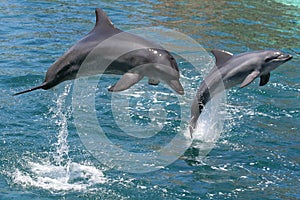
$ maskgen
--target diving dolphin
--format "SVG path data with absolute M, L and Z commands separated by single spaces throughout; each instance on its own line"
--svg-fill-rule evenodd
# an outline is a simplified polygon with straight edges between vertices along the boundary
M 196 96 L 193 101 L 191 108 L 190 134 L 192 134 L 196 126 L 197 121 L 205 105 L 212 99 L 214 95 L 224 90 L 229 89 L 241 83 L 240 87 L 242 88 L 248 85 L 252 82 L 258 77 L 260 77 L 260 86 L 266 85 L 268 83 L 270 76 L 270 72 L 282 64 L 292 59 L 292 55 L 285 54 L 279 51 L 271 50 L 267 50 L 248 52 L 235 55 L 225 51 L 221 50 L 212 50 L 212 54 L 216 57 L 216 64 L 215 66 L 201 83 L 198 89 Z
M 85 37 L 80 40 L 65 53 L 55 62 L 50 67 L 47 72 L 44 82 L 40 85 L 13 95 L 17 95 L 33 91 L 39 89 L 49 89 L 64 81 L 75 79 L 79 76 L 102 74 L 116 74 L 123 75 L 117 83 L 108 90 L 111 91 L 122 91 L 127 89 L 139 81 L 145 76 L 149 77 L 149 84 L 156 85 L 161 81 L 166 83 L 179 94 L 184 94 L 184 90 L 179 80 L 179 70 L 175 59 L 169 52 L 159 45 L 135 35 L 125 32 L 115 27 L 107 16 L 104 11 L 99 8 L 95 10 L 96 16 L 96 22 L 95 26 Z M 88 63 L 93 67 L 87 67 L 89 73 L 76 74 L 81 70 L 81 66 L 85 64 L 87 58 L 91 52 L 95 53 L 93 62 Z M 103 62 L 110 66 L 100 66 Z M 101 46 L 102 42 L 106 44 Z

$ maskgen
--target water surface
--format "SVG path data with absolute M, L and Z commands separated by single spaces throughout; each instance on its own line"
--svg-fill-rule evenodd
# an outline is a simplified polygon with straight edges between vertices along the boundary
M 125 1 L 82 1 L 70 2 L 65 0 L 49 1 L 4 1 L 0 1 L 0 86 L 1 90 L 0 107 L 0 156 L 0 199 L 72 199 L 76 198 L 105 199 L 293 199 L 299 199 L 300 163 L 299 157 L 300 103 L 299 54 L 300 52 L 300 10 L 298 1 L 271 0 L 265 1 L 246 1 L 242 0 L 230 1 Z M 66 82 L 49 91 L 39 91 L 16 97 L 10 95 L 41 83 L 49 66 L 72 45 L 91 30 L 94 24 L 94 9 L 97 7 L 103 8 L 116 26 L 124 30 L 147 27 L 176 30 L 191 37 L 209 51 L 216 48 L 236 53 L 253 50 L 270 49 L 277 49 L 294 55 L 294 59 L 272 72 L 270 83 L 263 87 L 258 87 L 258 81 L 243 89 L 234 88 L 228 92 L 225 107 L 228 113 L 225 118 L 224 128 L 212 151 L 204 158 L 198 155 L 199 142 L 194 143 L 182 156 L 173 163 L 155 172 L 138 174 L 110 169 L 92 156 L 82 143 L 77 133 L 72 112 L 72 82 Z M 145 80 L 124 95 L 130 98 L 129 113 L 137 125 L 147 125 L 150 119 L 148 111 L 158 102 L 168 110 L 166 120 L 161 124 L 165 128 L 151 140 L 139 140 L 124 136 L 111 120 L 110 94 L 107 90 L 119 77 L 104 76 L 99 83 L 101 86 L 97 92 L 97 115 L 112 141 L 131 151 L 150 151 L 171 140 L 178 131 L 180 120 L 187 120 L 182 117 L 189 114 L 189 102 L 193 97 L 184 97 L 181 116 L 178 101 L 169 88 L 163 84 L 157 87 L 148 86 Z M 193 94 L 210 66 L 198 61 L 199 74 L 183 59 L 177 58 L 187 94 Z M 210 128 L 213 121 L 219 121 L 218 116 L 213 115 L 206 118 Z M 152 115 L 163 119 L 165 114 L 152 109 Z M 183 46 L 179 41 L 174 41 L 174 45 Z

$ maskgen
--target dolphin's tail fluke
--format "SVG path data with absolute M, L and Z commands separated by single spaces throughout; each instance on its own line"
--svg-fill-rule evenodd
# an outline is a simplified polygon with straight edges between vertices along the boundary
M 193 133 L 196 128 L 197 123 L 198 119 L 201 114 L 204 107 L 204 104 L 202 102 L 197 104 L 197 108 L 196 106 L 192 106 L 192 110 L 191 115 L 192 113 L 191 119 L 189 123 L 189 129 L 191 138 L 193 138 Z
M 13 96 L 19 95 L 22 94 L 33 91 L 39 89 L 43 89 L 46 85 L 48 83 L 45 82 L 40 85 L 27 90 L 23 91 L 13 94 Z
M 209 92 L 204 92 L 200 97 L 196 97 L 193 102 L 191 108 L 191 119 L 189 123 L 189 129 L 191 137 L 192 138 L 193 133 L 197 127 L 197 122 L 203 110 L 205 105 L 207 104 L 210 99 L 210 97 Z

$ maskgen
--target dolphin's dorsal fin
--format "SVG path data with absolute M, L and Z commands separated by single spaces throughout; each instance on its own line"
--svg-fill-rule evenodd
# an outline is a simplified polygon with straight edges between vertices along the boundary
M 216 49 L 211 51 L 215 57 L 216 59 L 216 66 L 219 67 L 220 67 L 226 62 L 230 59 L 232 58 L 233 54 L 229 52 L 222 50 L 218 50 Z
M 95 27 L 94 29 L 98 27 L 107 28 L 115 28 L 113 24 L 106 14 L 102 9 L 98 8 L 95 10 L 96 18 L 96 22 Z

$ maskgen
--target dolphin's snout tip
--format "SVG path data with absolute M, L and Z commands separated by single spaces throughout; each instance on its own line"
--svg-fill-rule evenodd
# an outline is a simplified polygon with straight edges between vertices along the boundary
M 184 89 L 182 85 L 179 80 L 172 80 L 169 82 L 167 82 L 170 87 L 179 94 L 182 95 L 184 95 Z
M 288 61 L 292 59 L 293 57 L 293 55 L 289 54 L 287 54 L 284 59 L 283 57 L 283 60 L 287 62 Z
M 292 59 L 293 57 L 294 56 L 290 54 L 286 54 L 284 55 L 283 53 L 282 58 L 285 58 L 287 61 Z
M 180 95 L 184 95 L 184 93 L 185 93 L 183 88 L 181 87 L 172 87 L 176 92 L 176 93 Z
M 180 90 L 176 92 L 179 93 L 177 94 L 184 95 L 184 90 Z
M 286 62 L 292 59 L 293 57 L 293 55 L 289 54 L 283 54 L 283 53 L 277 57 L 276 60 L 282 61 Z

